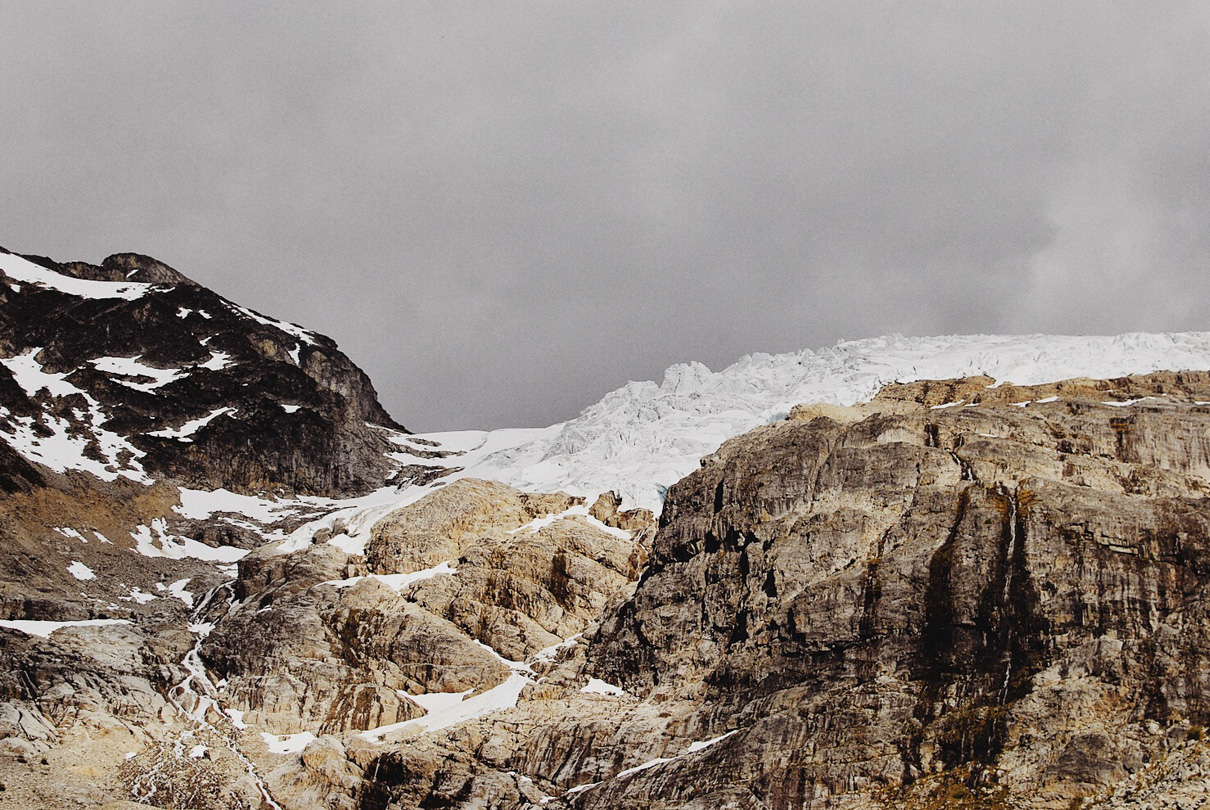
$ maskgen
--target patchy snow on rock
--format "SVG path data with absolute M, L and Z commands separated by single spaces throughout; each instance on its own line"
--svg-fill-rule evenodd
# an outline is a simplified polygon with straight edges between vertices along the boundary
M 129 620 L 119 619 L 92 619 L 77 621 L 62 621 L 10 620 L 0 620 L 0 627 L 18 630 L 29 635 L 46 638 L 56 631 L 67 628 L 80 627 L 99 627 L 130 624 Z
M 46 372 L 35 358 L 40 349 L 34 348 L 21 355 L 0 360 L 30 397 L 37 397 L 43 392 L 54 398 L 79 397 L 87 408 L 72 407 L 75 423 L 50 413 L 41 413 L 37 419 L 30 416 L 10 417 L 8 427 L 0 428 L 0 436 L 27 459 L 44 465 L 56 472 L 64 472 L 69 469 L 85 471 L 110 482 L 121 476 L 143 483 L 150 482 L 137 459 L 146 454 L 129 444 L 125 438 L 102 427 L 107 417 L 96 400 L 66 379 L 68 374 Z M 100 452 L 101 460 L 95 458 L 88 446 L 94 442 L 92 449 Z
M 145 455 L 119 435 L 97 427 L 104 419 L 95 401 L 90 401 L 92 425 L 84 435 L 71 423 L 50 414 L 42 414 L 41 422 L 25 415 L 11 418 L 9 428 L 0 427 L 0 437 L 8 442 L 13 449 L 28 459 L 61 473 L 70 469 L 87 472 L 105 481 L 115 481 L 119 476 L 142 483 L 151 483 L 137 459 Z M 93 439 L 104 460 L 100 461 L 86 454 L 90 444 Z
M 199 759 L 205 757 L 209 748 L 203 744 L 197 744 L 191 748 L 188 755 L 190 758 Z
M 88 362 L 97 370 L 115 376 L 115 382 L 130 388 L 148 393 L 169 384 L 187 375 L 188 371 L 184 369 L 161 369 L 141 363 L 140 357 L 99 357 Z M 124 379 L 120 377 L 138 377 L 151 379 L 147 383 Z
M 70 574 L 79 581 L 86 581 L 96 579 L 96 575 L 87 565 L 82 562 L 73 560 L 67 569 Z
M 231 309 L 257 322 L 283 332 L 309 345 L 316 345 L 313 334 L 297 325 L 265 317 L 247 308 L 229 302 L 225 302 Z
M 450 560 L 431 568 L 415 572 L 403 574 L 370 574 L 363 576 L 357 576 L 341 580 L 330 580 L 319 583 L 337 588 L 351 587 L 364 579 L 372 579 L 381 582 L 397 592 L 414 583 L 427 580 L 440 575 L 451 575 L 457 573 Z
M 193 442 L 191 436 L 220 416 L 234 414 L 236 409 L 229 407 L 224 407 L 212 411 L 207 415 L 190 420 L 177 428 L 168 428 L 150 432 L 146 435 L 175 439 L 184 442 Z
M 432 693 L 407 697 L 427 711 L 424 716 L 362 732 L 359 736 L 372 742 L 380 743 L 386 735 L 411 729 L 422 734 L 446 728 L 497 711 L 515 707 L 522 691 L 532 681 L 522 673 L 515 671 L 503 683 L 480 694 L 468 697 L 470 691 L 454 693 Z
M 11 279 L 82 298 L 99 299 L 114 298 L 128 300 L 134 300 L 141 297 L 151 290 L 153 285 L 134 282 L 114 282 L 79 279 L 57 273 L 14 254 L 0 253 L 0 270 Z
M 143 556 L 155 558 L 183 559 L 187 557 L 205 561 L 229 563 L 238 561 L 248 554 L 247 550 L 231 546 L 212 547 L 192 539 L 172 536 L 167 532 L 165 520 L 156 518 L 152 521 L 151 526 L 139 525 L 131 535 L 136 542 L 135 551 Z
M 275 735 L 262 732 L 261 736 L 266 746 L 271 753 L 284 755 L 300 753 L 315 739 L 315 735 L 310 732 L 305 731 L 301 733 L 288 735 Z
M 593 694 L 597 694 L 616 697 L 621 697 L 627 694 L 621 687 L 611 684 L 605 681 L 594 677 L 589 679 L 587 685 L 580 689 L 580 693 Z

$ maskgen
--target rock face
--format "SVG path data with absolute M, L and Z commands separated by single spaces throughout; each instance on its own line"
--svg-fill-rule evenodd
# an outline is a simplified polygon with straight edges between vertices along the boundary
M 652 701 L 687 697 L 710 735 L 736 732 L 702 754 L 607 782 L 570 799 L 576 807 L 856 807 L 878 802 L 916 804 L 950 794 L 1020 806 L 1065 807 L 1075 798 L 1097 795 L 1166 751 L 1169 729 L 1204 725 L 1210 712 L 1206 584 L 1210 576 L 1210 409 L 1196 403 L 1210 392 L 1206 375 L 1162 375 L 1130 381 L 1129 395 L 1164 392 L 1169 398 L 1121 406 L 1123 384 L 1053 386 L 999 393 L 994 398 L 1031 404 L 940 407 L 965 392 L 986 390 L 987 380 L 899 387 L 842 420 L 802 410 L 792 419 L 734 439 L 671 490 L 648 565 L 633 598 L 608 616 L 588 653 L 588 670 Z M 1061 389 L 1093 397 L 1044 401 Z
M 407 696 L 489 689 L 502 684 L 516 664 L 585 630 L 613 596 L 636 578 L 643 547 L 626 532 L 591 523 L 578 499 L 564 494 L 523 493 L 493 482 L 462 479 L 380 519 L 373 527 L 365 557 L 344 553 L 322 542 L 290 555 L 268 546 L 241 560 L 236 592 L 238 604 L 206 639 L 201 654 L 212 673 L 227 680 L 228 701 L 246 713 L 246 719 L 280 734 L 318 728 L 327 733 L 372 729 L 422 716 L 425 712 Z
M 80 440 L 82 454 L 96 463 L 94 474 L 148 475 L 206 489 L 225 488 L 249 492 L 283 490 L 335 496 L 379 486 L 390 470 L 388 431 L 402 430 L 379 405 L 371 382 L 328 338 L 265 317 L 230 302 L 153 259 L 135 254 L 113 255 L 99 266 L 18 256 L 3 251 L 0 262 L 0 353 L 9 359 L 0 364 L 0 431 L 29 446 L 59 436 Z

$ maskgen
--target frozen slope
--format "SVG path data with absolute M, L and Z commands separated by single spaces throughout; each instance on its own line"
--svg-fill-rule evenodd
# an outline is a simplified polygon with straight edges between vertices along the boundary
M 983 375 L 1014 384 L 1035 384 L 1075 377 L 1103 378 L 1163 370 L 1210 370 L 1210 333 L 1148 334 L 1135 333 L 1111 337 L 1027 336 L 954 336 L 919 338 L 896 336 L 839 343 L 835 347 L 789 354 L 748 356 L 717 373 L 696 362 L 669 368 L 662 383 L 632 382 L 606 396 L 573 420 L 529 435 L 514 431 L 519 443 L 475 460 L 463 474 L 493 479 L 524 489 L 592 495 L 608 490 L 619 491 L 627 505 L 659 509 L 667 487 L 696 468 L 700 458 L 714 451 L 726 439 L 785 416 L 793 405 L 805 402 L 849 404 L 870 399 L 886 383 Z

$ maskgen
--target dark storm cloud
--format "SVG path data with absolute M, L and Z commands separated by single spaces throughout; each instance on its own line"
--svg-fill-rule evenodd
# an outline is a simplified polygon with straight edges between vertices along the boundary
M 387 406 L 404 424 L 421 429 L 549 423 L 570 416 L 628 378 L 656 378 L 669 363 L 697 358 L 717 368 L 750 351 L 787 351 L 888 332 L 1103 332 L 1207 328 L 1210 176 L 1210 13 L 1199 3 L 556 3 L 204 4 L 7 2 L 0 31 L 4 217 L 0 243 L 12 249 L 94 260 L 123 249 L 153 254 L 237 301 L 329 334 L 374 378 Z

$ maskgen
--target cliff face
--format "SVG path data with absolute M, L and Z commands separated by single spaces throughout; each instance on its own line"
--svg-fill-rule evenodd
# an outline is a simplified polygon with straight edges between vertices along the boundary
M 670 491 L 651 558 L 633 597 L 606 619 L 588 654 L 588 670 L 652 701 L 688 699 L 706 735 L 736 732 L 696 758 L 682 759 L 586 790 L 573 800 L 576 807 L 677 806 L 810 807 L 906 802 L 957 790 L 1022 806 L 1065 806 L 1074 798 L 1097 793 L 1164 753 L 1174 735 L 1205 724 L 1210 708 L 1206 584 L 1210 577 L 1210 408 L 1193 403 L 1208 395 L 1206 374 L 1066 385 L 1067 400 L 1056 386 L 994 392 L 995 401 L 972 404 L 961 393 L 982 391 L 990 381 L 895 387 L 860 411 L 802 408 L 791 419 L 733 440 Z M 1124 396 L 1159 392 L 1170 398 L 1122 404 Z

